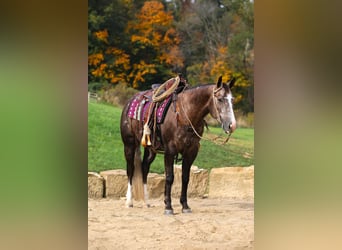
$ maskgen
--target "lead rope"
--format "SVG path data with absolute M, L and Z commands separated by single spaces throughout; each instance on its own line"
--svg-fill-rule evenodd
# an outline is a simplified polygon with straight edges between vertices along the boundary
M 184 109 L 184 107 L 181 101 L 180 102 L 181 106 L 183 113 L 184 113 L 187 120 L 190 124 L 190 125 L 195 133 L 200 139 L 205 139 L 206 141 L 206 138 L 205 138 L 200 135 L 199 134 L 194 127 L 191 121 L 187 115 Z

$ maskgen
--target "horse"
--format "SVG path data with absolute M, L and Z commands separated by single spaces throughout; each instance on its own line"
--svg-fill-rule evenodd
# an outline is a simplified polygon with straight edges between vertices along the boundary
M 204 131 L 205 123 L 204 118 L 209 114 L 221 124 L 223 131 L 229 135 L 236 129 L 236 121 L 233 109 L 233 96 L 231 90 L 235 81 L 234 77 L 227 83 L 222 83 L 222 76 L 220 76 L 215 84 L 200 85 L 196 87 L 186 88 L 178 94 L 175 103 L 175 109 L 170 107 L 167 112 L 163 122 L 159 128 L 159 132 L 164 151 L 165 182 L 164 199 L 165 207 L 164 214 L 169 215 L 174 215 L 171 198 L 171 190 L 174 179 L 174 161 L 179 153 L 182 157 L 182 181 L 180 201 L 183 213 L 191 213 L 192 211 L 187 202 L 187 190 L 189 181 L 190 169 L 198 153 L 200 146 L 200 141 Z M 137 181 L 142 182 L 144 201 L 149 208 L 147 182 L 147 177 L 151 164 L 154 160 L 158 152 L 151 146 L 144 147 L 144 153 L 142 161 L 141 158 L 140 145 L 143 134 L 143 121 L 134 119 L 128 117 L 129 105 L 134 97 L 123 107 L 120 127 L 122 140 L 124 145 L 124 153 L 127 165 L 127 172 L 128 182 L 126 198 L 126 207 L 133 207 L 132 194 L 132 184 L 136 185 L 133 179 L 133 175 L 140 175 Z

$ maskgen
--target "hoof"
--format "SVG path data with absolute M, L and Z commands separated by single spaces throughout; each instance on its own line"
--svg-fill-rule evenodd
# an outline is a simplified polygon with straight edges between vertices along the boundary
M 189 207 L 188 209 L 182 209 L 182 213 L 192 213 L 192 211 Z
M 171 210 L 165 209 L 164 214 L 165 215 L 174 215 L 172 208 Z
M 126 208 L 132 208 L 133 207 L 133 203 L 126 203 L 125 206 L 126 204 Z

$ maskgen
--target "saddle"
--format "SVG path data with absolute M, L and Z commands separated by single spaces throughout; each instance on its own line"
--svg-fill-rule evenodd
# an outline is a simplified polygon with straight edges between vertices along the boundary
M 149 91 L 145 91 L 136 95 L 134 99 L 131 102 L 128 111 L 128 117 L 136 120 L 143 121 L 144 121 L 145 124 L 147 120 L 151 120 L 151 118 L 154 118 L 156 118 L 158 124 L 159 124 L 163 123 L 166 113 L 170 105 L 172 100 L 171 95 L 167 97 L 167 98 L 160 102 L 153 103 L 152 98 L 152 93 L 153 93 L 150 89 Z M 154 117 L 154 113 L 156 112 L 156 116 Z M 153 114 L 152 111 L 152 107 L 154 112 Z
M 154 151 L 163 151 L 163 144 L 160 132 L 160 124 L 163 123 L 168 110 L 173 102 L 174 112 L 176 112 L 176 106 L 177 94 L 181 92 L 187 85 L 186 80 L 180 76 L 170 79 L 162 84 L 153 84 L 151 89 L 137 94 L 130 104 L 128 111 L 128 117 L 144 122 L 143 135 L 141 142 L 143 147 L 151 146 Z

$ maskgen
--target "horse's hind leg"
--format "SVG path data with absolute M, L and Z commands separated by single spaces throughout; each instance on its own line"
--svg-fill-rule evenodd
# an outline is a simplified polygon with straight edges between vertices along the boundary
M 126 206 L 129 207 L 133 207 L 132 194 L 132 184 L 134 169 L 134 163 L 135 147 L 131 145 L 125 145 L 124 147 L 124 151 L 127 164 L 127 170 L 128 184 L 126 196 Z
M 150 205 L 148 199 L 149 201 L 149 198 L 147 186 L 147 178 L 149 171 L 151 163 L 152 163 L 156 156 L 156 152 L 155 154 L 151 149 L 147 148 L 145 148 L 144 153 L 144 155 L 142 163 L 143 176 L 144 192 L 144 201 L 146 206 L 149 207 Z

